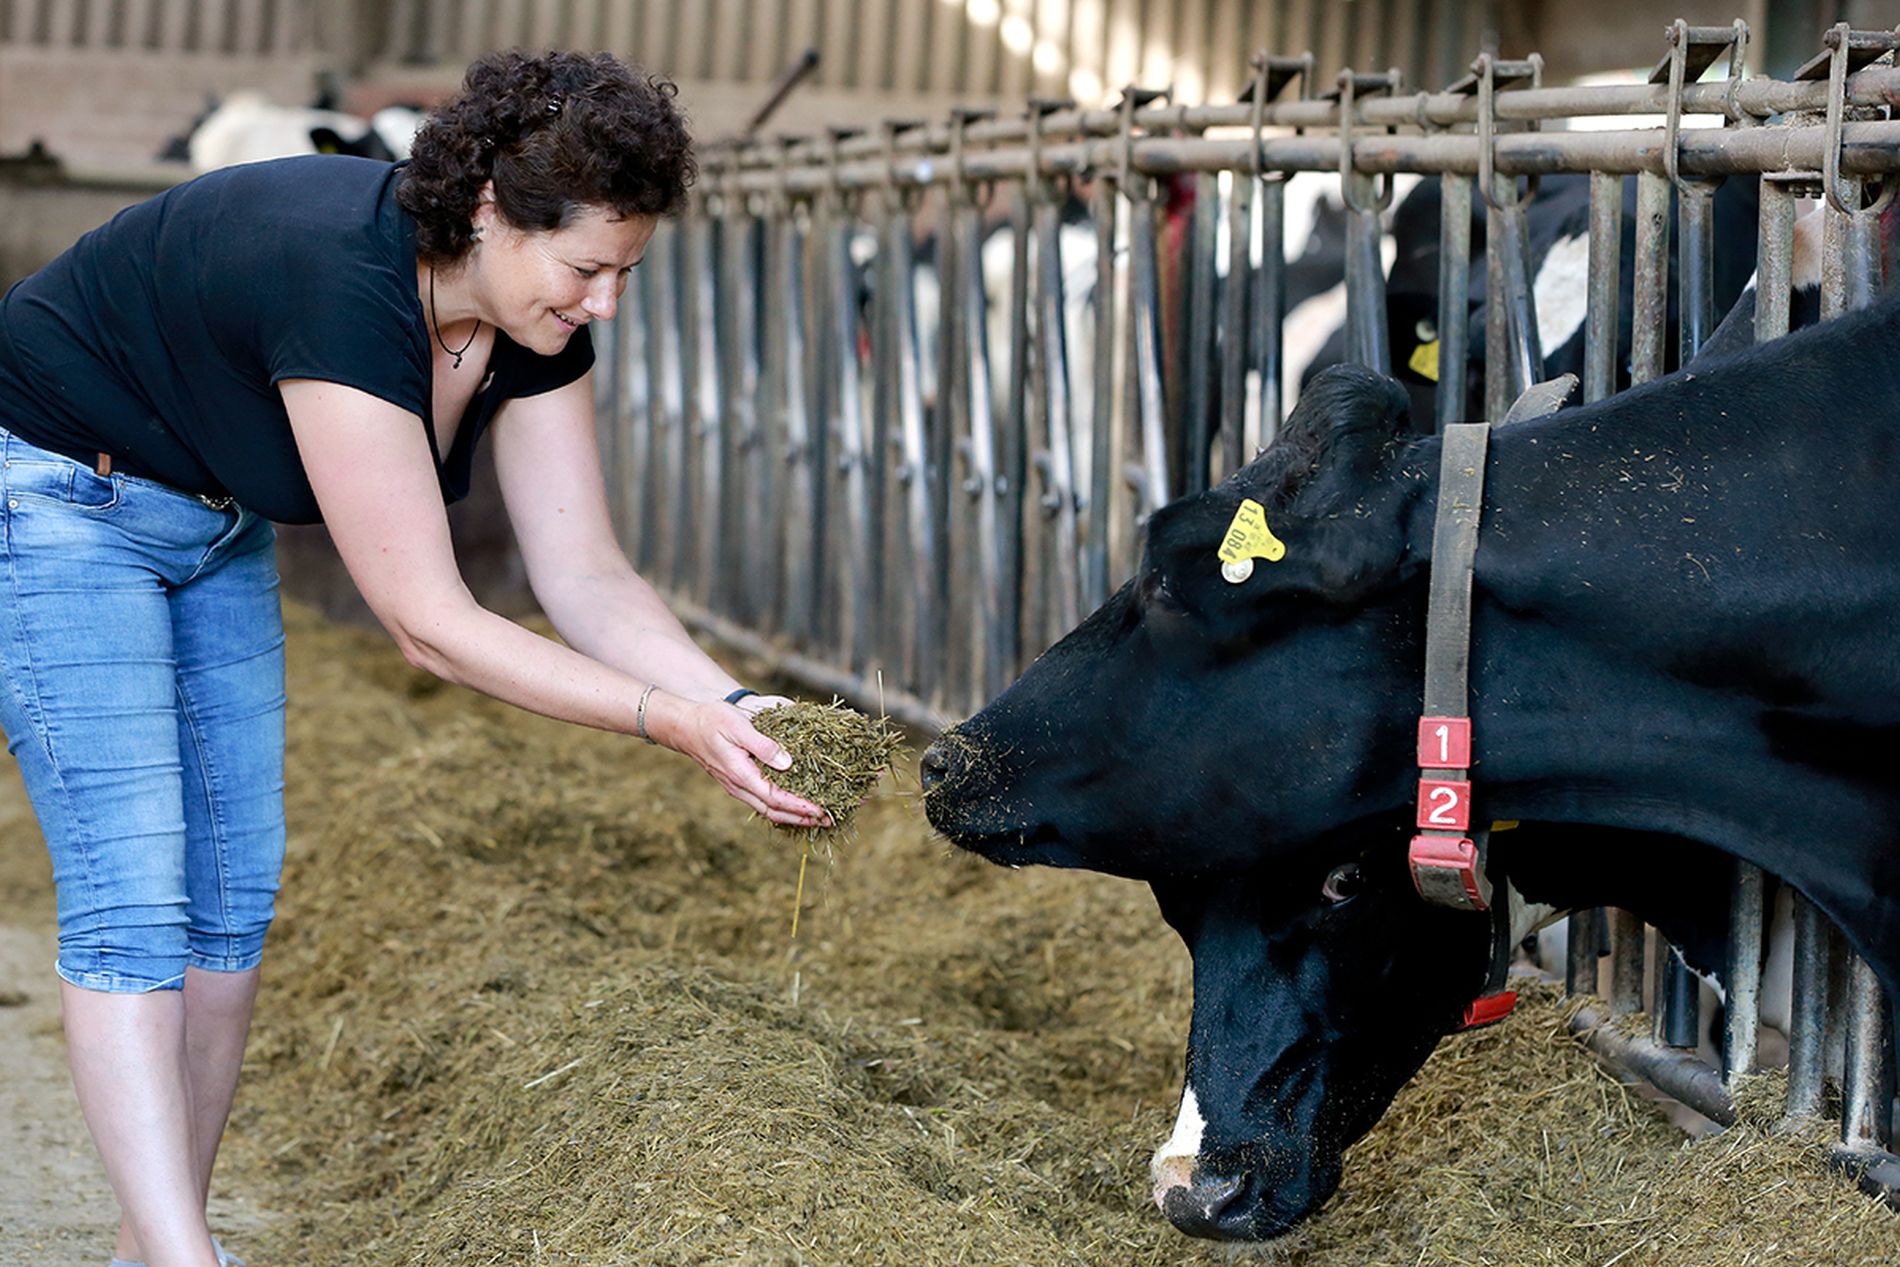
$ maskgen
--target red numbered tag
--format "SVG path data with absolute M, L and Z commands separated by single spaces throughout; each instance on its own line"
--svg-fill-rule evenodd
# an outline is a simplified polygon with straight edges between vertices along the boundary
M 1470 767 L 1471 739 L 1471 720 L 1467 717 L 1440 717 L 1424 716 L 1419 721 L 1417 741 L 1417 765 L 1427 769 L 1465 769 Z
M 1469 829 L 1471 783 L 1465 780 L 1446 780 L 1422 778 L 1419 783 L 1416 824 L 1421 829 L 1464 832 Z

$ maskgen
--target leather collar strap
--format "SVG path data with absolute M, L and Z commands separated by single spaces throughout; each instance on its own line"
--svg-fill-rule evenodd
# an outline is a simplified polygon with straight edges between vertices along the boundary
M 1515 994 L 1501 989 L 1509 962 L 1510 920 L 1508 886 L 1496 893 L 1486 869 L 1489 831 L 1471 827 L 1471 729 L 1468 694 L 1471 599 L 1490 427 L 1488 423 L 1450 424 L 1443 431 L 1427 620 L 1424 710 L 1418 728 L 1417 759 L 1421 770 L 1415 835 L 1408 854 L 1416 889 L 1425 900 L 1463 910 L 1488 913 L 1492 927 L 1492 951 L 1484 995 L 1466 1007 L 1464 1027 L 1501 1019 L 1514 1006 Z
M 1424 772 L 1419 785 L 1417 825 L 1421 833 L 1411 842 L 1411 866 L 1417 891 L 1427 900 L 1469 911 L 1489 909 L 1492 889 L 1483 864 L 1484 834 L 1470 832 L 1470 780 L 1471 727 L 1468 700 L 1471 594 L 1490 428 L 1488 423 L 1450 424 L 1443 431 L 1427 618 L 1424 710 L 1418 733 L 1418 763 Z

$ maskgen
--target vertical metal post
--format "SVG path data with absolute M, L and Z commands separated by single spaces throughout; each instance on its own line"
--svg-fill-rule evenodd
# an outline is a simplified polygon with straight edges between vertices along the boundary
M 1882 1150 L 1892 1142 L 1891 1109 L 1894 1093 L 1894 1064 L 1891 1033 L 1879 978 L 1865 960 L 1852 955 L 1849 962 L 1844 1013 L 1846 1040 L 1843 1073 L 1844 1088 L 1842 1142 L 1850 1150 Z
M 1183 415 L 1180 426 L 1184 440 L 1181 478 L 1183 495 L 1202 491 L 1208 486 L 1216 385 L 1214 374 L 1218 324 L 1216 248 L 1219 194 L 1219 180 L 1210 172 L 1195 179 L 1195 202 L 1185 254 L 1185 285 L 1180 288 L 1186 305 L 1185 336 L 1180 359 L 1186 389 L 1179 395 Z
M 1606 399 L 1615 392 L 1618 378 L 1617 356 L 1620 339 L 1620 296 L 1623 177 L 1610 173 L 1592 172 L 1590 177 L 1589 270 L 1585 348 L 1584 400 L 1589 403 Z
M 1620 909 L 1611 911 L 1612 977 L 1610 1002 L 1612 1015 L 1624 1015 L 1642 1010 L 1646 943 L 1644 924 L 1634 915 Z
M 1021 184 L 1012 191 L 1009 228 L 1013 248 L 1009 314 L 1007 414 L 1003 424 L 998 451 L 1005 577 L 1026 578 L 1029 553 L 1024 507 L 1027 490 L 1029 417 L 1029 324 L 1031 229 L 1029 200 Z M 1033 614 L 1040 593 L 1023 583 L 1011 598 L 1011 623 L 1006 631 L 1012 658 L 1008 675 L 1013 678 L 1030 655 L 1043 649 L 1039 642 L 1031 649 L 1026 647 L 1027 630 L 1038 627 Z
M 1727 953 L 1728 976 L 1725 1018 L 1724 1066 L 1726 1079 L 1730 1085 L 1753 1070 L 1758 1050 L 1760 990 L 1762 971 L 1763 926 L 1765 917 L 1763 874 L 1759 868 L 1738 858 L 1734 865 Z
M 1826 919 L 1805 896 L 1796 892 L 1793 901 L 1795 935 L 1786 1110 L 1790 1119 L 1818 1116 L 1822 1108 L 1826 1050 L 1829 1026 L 1828 984 L 1831 972 L 1832 936 Z
M 1632 319 L 1631 383 L 1650 382 L 1664 373 L 1667 314 L 1667 286 L 1670 229 L 1669 218 L 1670 185 L 1666 176 L 1646 171 L 1637 175 L 1637 191 Z
M 1680 241 L 1678 256 L 1679 308 L 1678 365 L 1688 365 L 1713 331 L 1716 320 L 1713 279 L 1714 261 L 1713 197 L 1716 186 L 1713 182 L 1685 181 L 1678 185 L 1678 214 Z
M 1758 257 L 1755 300 L 1754 337 L 1758 344 L 1786 335 L 1790 325 L 1795 197 L 1785 183 L 1764 176 L 1760 182 Z
M 1284 415 L 1284 319 L 1286 306 L 1285 207 L 1286 175 L 1264 177 L 1259 186 L 1261 237 L 1260 271 L 1253 296 L 1256 367 L 1259 381 L 1258 429 L 1242 455 L 1243 462 L 1273 443 Z
M 1247 170 L 1232 172 L 1227 210 L 1227 275 L 1222 297 L 1219 343 L 1220 369 L 1220 461 L 1212 476 L 1215 482 L 1242 466 L 1246 419 L 1247 371 L 1250 359 L 1248 308 L 1252 282 L 1251 239 L 1256 177 Z
M 1437 428 L 1442 429 L 1446 424 L 1468 420 L 1467 384 L 1472 195 L 1471 178 L 1448 173 L 1441 177 L 1440 259 L 1437 325 L 1439 356 L 1435 409 Z
M 1598 925 L 1600 913 L 1596 908 L 1572 913 L 1567 920 L 1567 945 L 1565 977 L 1565 993 L 1570 996 L 1595 993 L 1598 987 L 1599 940 Z
M 1055 191 L 1040 171 L 1042 118 L 1069 103 L 1037 100 L 1030 102 L 1030 165 L 1025 192 L 1031 206 L 1035 237 L 1035 343 L 1034 368 L 1036 436 L 1033 462 L 1043 489 L 1038 507 L 1047 526 L 1040 555 L 1043 623 L 1034 630 L 1038 646 L 1049 644 L 1080 622 L 1079 538 L 1077 521 L 1064 287 L 1060 248 L 1060 205 Z
M 1114 472 L 1116 406 L 1115 382 L 1118 282 L 1116 262 L 1120 200 L 1113 181 L 1106 174 L 1096 177 L 1090 200 L 1097 246 L 1091 405 L 1089 483 L 1081 526 L 1084 534 L 1082 576 L 1083 604 L 1091 610 L 1101 605 L 1109 595 L 1109 541 L 1111 528 Z

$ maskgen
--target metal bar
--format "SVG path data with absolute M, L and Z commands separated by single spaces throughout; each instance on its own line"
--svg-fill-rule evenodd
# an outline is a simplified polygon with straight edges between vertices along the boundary
M 1666 941 L 1658 937 L 1658 959 L 1661 974 L 1657 989 L 1655 1039 L 1668 1047 L 1693 1050 L 1698 1044 L 1699 1014 L 1698 979 Z
M 1795 196 L 1786 184 L 1764 177 L 1760 182 L 1758 253 L 1754 323 L 1755 342 L 1762 343 L 1780 337 L 1789 331 L 1795 214 Z
M 1115 261 L 1120 200 L 1112 182 L 1098 179 L 1090 197 L 1097 249 L 1091 406 L 1089 487 L 1083 508 L 1084 554 L 1082 573 L 1083 602 L 1091 611 L 1102 604 L 1109 595 L 1109 542 L 1113 484 L 1115 416 L 1116 314 L 1118 291 Z
M 1585 352 L 1584 398 L 1587 403 L 1605 399 L 1617 390 L 1620 325 L 1619 312 L 1621 265 L 1620 257 L 1623 207 L 1623 177 L 1593 171 L 1590 177 L 1589 266 Z
M 1507 177 L 1498 177 L 1487 200 L 1485 268 L 1486 291 L 1485 314 L 1485 350 L 1484 417 L 1494 423 L 1501 421 L 1515 397 L 1510 350 L 1509 284 L 1505 256 L 1508 242 L 1515 240 L 1515 234 L 1506 232 L 1503 207 L 1505 198 L 1515 201 L 1515 181 Z
M 1556 120 L 1580 116 L 1656 115 L 1666 113 L 1670 94 L 1666 83 L 1507 89 L 1493 95 L 1498 121 Z M 1478 101 L 1465 92 L 1436 92 L 1423 95 L 1363 98 L 1353 104 L 1355 119 L 1366 127 L 1354 165 L 1365 171 L 1386 170 L 1369 160 L 1376 148 L 1411 138 L 1373 136 L 1373 128 L 1470 125 L 1478 121 Z M 1755 77 L 1732 86 L 1719 81 L 1684 87 L 1683 114 L 1726 115 L 1731 98 L 1736 109 L 1757 118 L 1827 109 L 1828 84 Z M 1250 103 L 1213 105 L 1150 104 L 1134 112 L 1133 127 L 1148 133 L 1251 127 L 1253 115 Z M 1119 109 L 1074 109 L 1051 112 L 1042 123 L 1045 140 L 1115 137 L 1122 128 Z M 1268 129 L 1337 128 L 1340 109 L 1336 99 L 1294 98 L 1267 105 L 1260 121 Z M 1595 152 L 1595 137 L 1644 137 L 1648 165 L 1661 172 L 1663 139 L 1660 129 L 1637 132 L 1529 133 L 1499 136 L 1501 159 L 1518 146 L 1567 140 Z M 1848 105 L 1880 107 L 1900 95 L 1900 68 L 1875 65 L 1858 72 L 1846 81 Z M 1011 145 L 1027 140 L 1029 123 L 1019 116 L 970 125 L 965 142 L 974 147 Z M 948 124 L 917 129 L 898 149 L 902 156 L 947 152 L 951 138 Z M 1679 134 L 1685 160 L 1715 140 L 1733 140 L 1729 129 L 1689 130 Z M 843 142 L 838 155 L 845 163 L 884 156 L 884 147 L 872 136 Z M 829 153 L 824 141 L 811 141 L 793 148 L 793 162 L 822 162 Z M 1760 170 L 1820 170 L 1817 163 L 1761 166 Z M 772 157 L 763 152 L 749 156 L 754 166 L 771 166 Z M 1119 72 L 1111 65 L 1107 81 L 1114 84 L 1135 68 Z M 1314 164 L 1312 170 L 1335 170 L 1337 154 L 1328 162 Z M 1682 175 L 1699 175 L 1692 163 L 1684 163 Z M 972 91 L 983 93 L 984 84 L 973 80 Z M 1588 170 L 1593 164 L 1577 163 L 1574 170 Z M 669 64 L 665 59 L 649 57 L 654 64 Z
M 1637 191 L 1632 319 L 1631 382 L 1638 385 L 1662 376 L 1667 316 L 1667 285 L 1669 266 L 1669 207 L 1671 188 L 1666 177 L 1646 172 L 1637 176 Z
M 1353 171 L 1347 182 L 1356 191 L 1347 214 L 1347 250 L 1345 266 L 1348 304 L 1348 359 L 1385 375 L 1391 371 L 1381 244 L 1383 232 L 1378 211 L 1367 205 L 1373 202 L 1373 178 Z
M 1171 485 L 1168 467 L 1161 357 L 1161 302 L 1158 271 L 1158 247 L 1153 204 L 1143 199 L 1134 204 L 1131 215 L 1130 270 L 1131 294 L 1126 388 L 1132 433 L 1138 451 L 1127 472 L 1127 481 L 1136 493 L 1135 539 L 1130 541 L 1121 572 L 1131 572 L 1148 519 L 1169 500 Z
M 1256 179 L 1248 172 L 1233 173 L 1227 205 L 1227 268 L 1220 308 L 1221 318 L 1218 340 L 1221 460 L 1213 478 L 1223 478 L 1243 465 L 1246 418 L 1247 372 L 1250 361 L 1248 306 L 1252 284 L 1251 239 Z
M 1598 924 L 1599 914 L 1596 908 L 1572 913 L 1567 920 L 1567 945 L 1565 977 L 1565 993 L 1569 996 L 1596 993 L 1598 986 L 1599 943 Z
M 1285 236 L 1285 177 L 1273 176 L 1260 181 L 1261 242 L 1260 271 L 1253 297 L 1256 364 L 1259 380 L 1258 431 L 1243 454 L 1243 461 L 1250 460 L 1255 451 L 1271 446 L 1284 415 L 1284 320 L 1286 304 Z
M 1610 1002 L 1611 1015 L 1620 1016 L 1642 1010 L 1645 955 L 1645 933 L 1643 924 L 1637 917 L 1623 910 L 1615 909 L 1610 914 L 1612 953 L 1612 976 Z
M 1689 1053 L 1659 1045 L 1646 1038 L 1625 1036 L 1614 1027 L 1613 1018 L 1622 1014 L 1613 1007 L 1608 1018 L 1593 1006 L 1579 1009 L 1569 1021 L 1569 1030 L 1602 1059 L 1617 1068 L 1641 1077 L 1671 1096 L 1720 1125 L 1733 1125 L 1735 1117 L 1733 1104 L 1718 1072 Z
M 782 605 L 778 610 L 778 625 L 806 643 L 815 637 L 815 616 L 821 591 L 817 580 L 823 559 L 818 528 L 819 468 L 815 461 L 811 422 L 806 323 L 807 306 L 803 236 L 792 208 L 782 207 L 771 230 L 774 244 L 773 300 L 768 306 L 768 329 L 774 337 L 772 351 L 776 369 L 773 405 L 778 417 L 775 452 L 783 476 L 782 513 L 771 530 L 778 534 L 773 553 L 783 567 Z
M 941 548 L 936 514 L 930 442 L 922 390 L 918 336 L 914 307 L 914 269 L 909 209 L 902 207 L 890 226 L 892 323 L 896 340 L 895 379 L 898 432 L 895 438 L 899 459 L 894 473 L 903 493 L 904 533 L 896 534 L 902 542 L 901 565 L 909 581 L 906 611 L 909 626 L 903 649 L 904 684 L 925 699 L 934 699 L 941 676 L 942 612 L 939 596 Z
M 1070 419 L 1069 373 L 1059 228 L 1060 207 L 1045 201 L 1035 208 L 1036 233 L 1037 373 L 1039 435 L 1034 461 L 1044 489 L 1039 508 L 1049 525 L 1044 559 L 1045 623 L 1037 637 L 1051 643 L 1080 621 L 1079 539 L 1076 512 L 1075 462 Z
M 828 267 L 832 308 L 830 421 L 842 511 L 836 522 L 844 539 L 841 554 L 849 564 L 839 579 L 836 597 L 846 613 L 842 628 L 845 664 L 864 670 L 874 653 L 875 637 L 871 623 L 877 566 L 875 500 L 873 495 L 869 424 L 865 415 L 859 344 L 861 336 L 859 270 L 850 252 L 855 220 L 841 205 L 829 211 Z
M 1217 177 L 1204 173 L 1196 180 L 1194 208 L 1184 262 L 1185 337 L 1180 349 L 1185 389 L 1181 394 L 1183 447 L 1182 492 L 1195 493 L 1208 487 L 1216 384 L 1214 376 L 1218 323 L 1216 245 L 1219 195 Z
M 1655 130 L 1621 132 L 1557 131 L 1496 136 L 1496 171 L 1503 175 L 1534 175 L 1589 170 L 1628 174 L 1658 171 L 1662 160 Z M 1813 168 L 1825 151 L 1825 127 L 1758 127 L 1741 129 L 1700 129 L 1682 133 L 1680 171 L 1697 178 Z M 1480 166 L 1476 137 L 1449 134 L 1376 136 L 1361 133 L 1352 144 L 1356 169 L 1365 174 L 1450 172 L 1475 176 Z M 1129 154 L 1132 171 L 1151 176 L 1241 168 L 1251 162 L 1252 139 L 1145 137 L 1134 140 Z M 1900 169 L 1900 120 L 1846 123 L 1840 164 L 1848 174 L 1871 175 Z M 1336 136 L 1309 134 L 1265 139 L 1261 144 L 1263 167 L 1279 171 L 1336 171 L 1341 150 Z M 1045 175 L 1071 175 L 1118 166 L 1123 151 L 1120 141 L 1089 140 L 1041 146 L 1041 169 Z M 1030 163 L 1026 148 L 973 151 L 965 161 L 970 178 L 982 180 L 1021 179 Z M 894 158 L 896 177 L 906 187 L 941 183 L 951 178 L 933 155 Z M 846 188 L 869 188 L 884 184 L 889 170 L 883 162 L 854 161 L 839 167 L 839 179 Z M 816 165 L 795 168 L 789 177 L 793 193 L 814 193 L 830 176 Z M 748 168 L 737 179 L 738 190 L 760 193 L 772 187 L 775 176 Z
M 1713 289 L 1714 251 L 1714 184 L 1705 182 L 1684 182 L 1678 189 L 1678 221 L 1680 240 L 1678 255 L 1679 317 L 1678 365 L 1688 365 L 1713 331 L 1717 320 Z
M 1831 938 L 1825 918 L 1805 896 L 1796 892 L 1793 901 L 1795 937 L 1786 1109 L 1789 1118 L 1818 1117 L 1822 1107 L 1828 1020 L 1828 980 L 1830 972 Z
M 968 476 L 964 485 L 973 523 L 974 593 L 969 608 L 977 670 L 973 675 L 972 710 L 1003 690 L 1012 675 L 1014 640 L 1008 636 L 1014 616 L 1015 586 L 1007 578 L 1001 518 L 993 391 L 987 332 L 987 304 L 981 255 L 983 232 L 982 211 L 973 205 L 963 211 L 957 256 L 960 278 L 956 308 L 963 324 L 962 351 L 966 407 Z
M 1021 584 L 1027 559 L 1023 507 L 1027 490 L 1029 381 L 1030 209 L 1026 192 L 1019 186 L 1013 191 L 1008 228 L 1012 244 L 1008 344 L 1007 410 L 998 448 L 1005 577 L 1017 578 L 1018 584 L 1006 597 L 1006 631 L 1011 659 L 1008 675 L 1012 679 L 1025 664 L 1025 630 L 1032 627 L 1026 608 L 1033 595 Z
M 1472 191 L 1470 178 L 1449 174 L 1441 179 L 1440 261 L 1437 328 L 1439 343 L 1438 379 L 1435 402 L 1437 427 L 1467 419 L 1467 381 Z
M 1725 1077 L 1729 1084 L 1753 1071 L 1758 1052 L 1760 991 L 1762 971 L 1763 926 L 1765 917 L 1763 872 L 1751 863 L 1736 860 L 1730 906 L 1730 924 L 1727 952 L 1728 981 L 1725 1002 Z
M 1880 981 L 1871 966 L 1858 956 L 1852 956 L 1848 969 L 1846 996 L 1843 1008 L 1846 1038 L 1843 1078 L 1844 1087 L 1842 1143 L 1851 1150 L 1885 1149 L 1891 1142 L 1891 1114 L 1894 1068 L 1892 1041 Z

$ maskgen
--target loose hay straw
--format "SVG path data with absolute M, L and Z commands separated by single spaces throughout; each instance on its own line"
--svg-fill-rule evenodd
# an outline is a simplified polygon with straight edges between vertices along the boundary
M 1344 1189 L 1318 1220 L 1270 1249 L 1234 1251 L 1180 1238 L 1147 1198 L 1146 1155 L 1172 1122 L 1190 994 L 1188 964 L 1144 886 L 1095 875 L 994 869 L 932 845 L 910 802 L 873 801 L 860 817 L 855 866 L 831 872 L 827 917 L 790 952 L 804 983 L 801 1002 L 787 1000 L 777 883 L 783 855 L 761 844 L 742 811 L 685 761 L 579 728 L 553 726 L 457 691 L 413 692 L 398 656 L 381 636 L 328 627 L 291 608 L 291 860 L 223 1178 L 248 1185 L 282 1216 L 273 1235 L 238 1249 L 254 1261 L 370 1264 L 903 1264 L 1230 1264 L 1238 1257 L 1292 1267 L 1474 1264 L 1865 1267 L 1897 1261 L 1900 1220 L 1823 1170 L 1801 1143 L 1748 1127 L 1689 1144 L 1567 1037 L 1554 992 L 1535 988 L 1505 1024 L 1449 1040 L 1348 1160 Z

